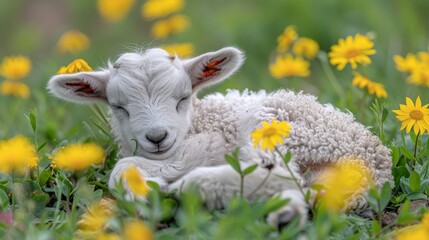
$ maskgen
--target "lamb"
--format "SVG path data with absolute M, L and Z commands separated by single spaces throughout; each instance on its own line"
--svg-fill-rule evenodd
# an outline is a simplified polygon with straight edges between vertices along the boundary
M 249 134 L 264 121 L 287 121 L 292 127 L 290 135 L 279 148 L 282 153 L 290 151 L 294 159 L 288 164 L 303 187 L 308 186 L 320 170 L 350 156 L 362 159 L 372 171 L 375 184 L 378 188 L 386 182 L 392 183 L 390 152 L 381 141 L 362 125 L 356 122 L 351 114 L 342 112 L 330 105 L 322 105 L 311 95 L 284 90 L 271 93 L 245 91 L 241 93 L 231 90 L 225 95 L 213 94 L 200 99 L 196 97 L 197 91 L 222 81 L 234 73 L 244 62 L 244 54 L 233 46 L 214 51 L 189 59 L 180 59 L 158 48 L 148 49 L 139 53 L 125 53 L 106 69 L 93 72 L 84 72 L 54 76 L 49 82 L 48 87 L 54 95 L 62 99 L 78 103 L 102 102 L 108 104 L 111 113 L 110 124 L 123 158 L 118 161 L 110 176 L 109 187 L 114 188 L 117 181 L 128 167 L 135 165 L 145 179 L 157 182 L 164 191 L 188 189 L 193 183 L 197 185 L 202 198 L 209 208 L 223 208 L 240 189 L 239 175 L 226 163 L 224 155 L 239 147 L 240 164 L 244 167 L 256 163 L 275 167 L 271 169 L 260 167 L 244 179 L 244 196 L 250 200 L 259 199 L 264 200 L 277 195 L 292 199 L 288 205 L 270 214 L 267 220 L 274 225 L 289 221 L 291 216 L 299 214 L 304 222 L 308 207 L 295 182 L 277 176 L 290 176 L 289 172 L 269 154 L 259 148 L 254 149 Z M 360 196 L 348 204 L 349 209 L 363 212 L 367 205 L 364 197 Z M 262 182 L 269 170 L 273 172 L 265 183 L 255 193 L 253 188 Z M 312 174 L 302 174 L 308 171 Z

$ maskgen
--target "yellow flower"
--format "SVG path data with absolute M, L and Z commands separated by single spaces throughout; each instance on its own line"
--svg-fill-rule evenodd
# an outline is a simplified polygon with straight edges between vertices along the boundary
M 315 183 L 323 186 L 318 199 L 320 206 L 330 210 L 345 210 L 346 204 L 350 198 L 362 193 L 368 189 L 370 184 L 371 175 L 368 168 L 358 159 L 349 158 L 341 161 L 335 165 L 323 170 L 316 180 Z
M 151 33 L 154 37 L 159 39 L 163 39 L 170 35 L 179 33 L 185 31 L 189 26 L 189 18 L 183 15 L 176 15 L 164 20 L 162 20 L 155 23 L 152 28 Z
M 103 230 L 107 222 L 111 217 L 115 215 L 114 208 L 114 200 L 106 199 L 102 198 L 98 203 L 91 205 L 87 210 L 81 217 L 77 224 L 78 232 L 77 230 L 76 235 L 77 239 L 96 239 L 104 235 Z
M 153 235 L 151 230 L 150 229 L 146 224 L 141 221 L 137 220 L 132 220 L 125 225 L 124 234 L 124 239 L 131 240 L 151 240 L 153 239 Z
M 396 118 L 402 122 L 401 130 L 405 129 L 408 134 L 414 125 L 414 134 L 424 134 L 427 130 L 429 133 L 429 110 L 428 108 L 429 104 L 422 106 L 420 97 L 417 97 L 415 105 L 411 99 L 407 97 L 406 100 L 406 105 L 400 104 L 400 110 L 393 110 L 393 112 L 397 114 Z
M 181 10 L 184 6 L 184 1 L 182 0 L 149 0 L 143 4 L 141 9 L 141 13 L 143 17 L 150 20 L 166 16 L 170 14 Z
M 421 222 L 418 224 L 414 226 L 408 227 L 398 230 L 396 236 L 396 240 L 406 240 L 429 239 L 429 212 L 427 212 L 423 217 Z
M 262 127 L 254 130 L 251 134 L 252 141 L 255 148 L 260 144 L 263 150 L 269 149 L 271 152 L 277 144 L 284 144 L 283 138 L 288 137 L 290 133 L 291 127 L 288 123 L 284 121 L 277 123 L 277 120 L 272 120 L 271 124 L 267 122 L 262 122 Z
M 331 52 L 329 52 L 330 62 L 333 65 L 338 65 L 337 68 L 339 70 L 343 70 L 348 63 L 353 67 L 351 68 L 356 69 L 358 64 L 361 64 L 365 66 L 371 63 L 371 58 L 370 60 L 369 55 L 374 55 L 377 50 L 373 49 L 374 45 L 373 41 L 368 37 L 360 34 L 356 34 L 355 37 L 349 36 L 345 39 L 339 39 L 338 44 L 331 47 Z
M 70 53 L 75 54 L 81 52 L 85 50 L 89 47 L 90 41 L 88 37 L 83 33 L 79 31 L 75 30 L 70 30 L 63 34 L 58 41 L 57 46 L 58 51 L 63 54 L 66 53 Z
M 1 75 L 6 78 L 12 80 L 17 80 L 23 78 L 27 76 L 31 70 L 32 64 L 31 65 L 31 61 L 28 57 L 22 56 L 12 56 L 8 57 L 4 57 L 0 66 L 0 75 Z
M 97 240 L 121 240 L 121 237 L 119 235 L 115 234 L 108 234 L 103 232 L 102 234 L 101 232 L 101 234 L 97 236 Z
M 122 176 L 126 183 L 128 187 L 132 192 L 135 196 L 139 196 L 142 197 L 146 196 L 150 189 L 147 185 L 142 175 L 137 169 L 136 167 L 132 166 L 131 166 L 124 172 Z
M 295 54 L 300 56 L 304 56 L 309 59 L 313 59 L 316 56 L 319 51 L 319 46 L 317 42 L 311 39 L 307 38 L 299 38 L 294 44 L 292 49 Z
M 164 45 L 160 47 L 169 53 L 169 54 L 173 56 L 178 55 L 178 56 L 183 58 L 190 57 L 194 55 L 194 46 L 190 43 L 184 43 L 180 44 L 176 44 Z
M 406 54 L 408 55 L 404 58 L 398 55 L 395 55 L 394 57 L 394 61 L 396 65 L 396 67 L 398 71 L 410 73 L 420 66 L 420 62 L 414 54 Z
M 3 81 L 0 86 L 0 93 L 3 95 L 10 95 L 23 98 L 28 98 L 30 95 L 30 91 L 27 85 L 23 83 L 19 82 L 11 81 L 5 80 L 7 81 Z
M 427 86 L 425 87 L 429 87 L 429 66 L 427 67 L 423 67 L 414 69 L 410 76 L 407 79 L 408 82 L 413 84 Z
M 0 141 L 0 172 L 7 174 L 13 171 L 20 173 L 24 173 L 27 168 L 32 167 L 36 167 L 38 163 L 39 159 L 36 152 L 35 146 L 29 142 L 29 140 L 24 137 L 20 136 L 16 136 L 8 140 Z
M 102 162 L 105 156 L 103 149 L 97 145 L 93 143 L 75 143 L 62 148 L 55 153 L 52 159 L 52 166 L 56 168 L 61 168 L 71 170 L 82 170 L 88 168 L 94 164 L 98 164 Z
M 127 15 L 135 3 L 135 0 L 98 0 L 97 4 L 97 8 L 99 13 L 104 20 L 108 22 L 116 22 L 120 20 L 126 15 Z
M 284 77 L 293 77 L 291 76 L 305 77 L 310 75 L 309 66 L 310 66 L 309 62 L 299 57 L 294 58 L 291 54 L 287 54 L 284 56 L 277 56 L 276 60 L 274 64 L 270 64 L 269 68 L 270 72 L 273 77 L 278 79 Z
M 93 70 L 88 64 L 85 60 L 81 59 L 77 59 L 75 60 L 66 66 L 61 67 L 58 71 L 57 74 L 68 74 L 80 72 L 89 71 L 93 71 Z
M 296 27 L 294 26 L 287 26 L 284 30 L 284 31 L 277 39 L 278 45 L 277 50 L 282 53 L 287 51 L 291 45 L 298 37 L 298 35 L 296 31 Z
M 378 98 L 387 98 L 387 93 L 384 87 L 384 85 L 372 81 L 367 77 L 362 75 L 357 72 L 352 72 L 355 76 L 352 81 L 352 85 L 354 86 L 358 86 L 359 88 L 364 89 L 366 88 L 369 94 L 374 95 Z

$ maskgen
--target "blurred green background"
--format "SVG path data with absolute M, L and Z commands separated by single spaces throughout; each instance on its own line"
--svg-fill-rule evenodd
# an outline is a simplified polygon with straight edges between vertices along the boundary
M 344 110 L 349 109 L 359 116 L 357 105 L 362 97 L 360 91 L 351 85 L 352 74 L 349 68 L 339 73 L 333 66 L 332 70 L 345 90 L 343 96 L 338 96 L 329 84 L 318 60 L 312 61 L 310 78 L 275 79 L 269 75 L 268 65 L 273 58 L 277 44 L 277 38 L 287 25 L 295 25 L 300 36 L 312 38 L 319 43 L 322 51 L 329 52 L 331 46 L 337 43 L 339 38 L 358 33 L 364 34 L 370 32 L 375 36 L 376 55 L 372 57 L 373 63 L 365 69 L 373 80 L 384 84 L 389 95 L 387 99 L 393 109 L 399 108 L 398 103 L 404 103 L 407 96 L 414 100 L 419 94 L 424 104 L 429 102 L 428 88 L 407 84 L 405 75 L 396 70 L 392 57 L 396 54 L 405 55 L 409 52 L 427 51 L 429 38 L 429 0 L 265 0 L 220 0 L 216 1 L 198 0 L 187 0 L 185 8 L 180 12 L 190 17 L 191 25 L 187 31 L 163 40 L 155 40 L 149 35 L 153 21 L 144 20 L 140 14 L 140 7 L 145 1 L 137 0 L 135 6 L 127 16 L 119 22 L 107 23 L 98 14 L 95 0 L 1 0 L 0 5 L 0 58 L 11 55 L 26 55 L 32 60 L 33 68 L 29 76 L 24 79 L 31 89 L 30 99 L 18 99 L 8 96 L 0 96 L 0 138 L 6 138 L 18 134 L 30 135 L 32 131 L 25 115 L 34 109 L 38 112 L 39 131 L 45 138 L 55 141 L 66 138 L 72 139 L 87 135 L 92 131 L 87 123 L 92 114 L 89 107 L 62 102 L 49 95 L 45 88 L 50 76 L 54 75 L 60 67 L 67 64 L 76 58 L 83 58 L 94 68 L 105 67 L 109 59 L 114 60 L 121 52 L 171 43 L 190 42 L 195 46 L 196 55 L 231 45 L 241 48 L 246 54 L 246 61 L 241 70 L 230 79 L 202 94 L 213 91 L 224 91 L 229 88 L 258 90 L 262 89 L 273 90 L 279 88 L 289 88 L 315 94 L 324 103 L 331 103 Z M 59 36 L 70 29 L 77 29 L 87 34 L 91 41 L 90 49 L 78 54 L 59 55 L 55 47 Z M 359 118 L 364 124 L 371 122 Z

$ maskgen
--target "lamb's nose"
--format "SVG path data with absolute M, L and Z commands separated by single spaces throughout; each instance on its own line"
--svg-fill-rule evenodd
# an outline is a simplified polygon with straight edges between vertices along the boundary
M 148 132 L 146 136 L 147 140 L 148 140 L 154 144 L 158 144 L 162 142 L 167 136 L 168 134 L 166 130 L 158 130 L 160 129 Z

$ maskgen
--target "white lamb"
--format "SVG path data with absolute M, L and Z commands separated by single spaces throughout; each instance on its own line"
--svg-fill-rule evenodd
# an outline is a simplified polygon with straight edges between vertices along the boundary
M 242 52 L 235 48 L 229 47 L 190 59 L 182 60 L 169 54 L 161 49 L 149 49 L 140 53 L 125 53 L 106 69 L 94 72 L 85 72 L 53 76 L 49 83 L 49 89 L 60 98 L 79 103 L 103 102 L 109 105 L 111 110 L 110 124 L 123 157 L 116 165 L 111 174 L 109 184 L 111 188 L 126 169 L 132 165 L 137 167 L 144 178 L 157 182 L 163 190 L 186 189 L 192 184 L 196 184 L 203 199 L 209 208 L 223 208 L 232 196 L 238 194 L 240 187 L 239 175 L 226 163 L 224 155 L 239 147 L 239 158 L 243 167 L 256 163 L 276 163 L 273 157 L 260 149 L 254 149 L 251 144 L 250 133 L 264 121 L 269 122 L 273 119 L 290 123 L 292 127 L 290 135 L 280 149 L 283 153 L 290 151 L 294 159 L 289 164 L 304 187 L 311 183 L 318 171 L 341 160 L 350 157 L 361 158 L 372 171 L 375 184 L 380 187 L 384 182 L 392 182 L 390 151 L 362 125 L 354 121 L 353 115 L 341 112 L 330 105 L 321 105 L 314 96 L 283 90 L 268 94 L 262 91 L 257 93 L 230 91 L 225 95 L 217 94 L 210 95 L 200 100 L 196 98 L 197 91 L 222 81 L 236 71 L 241 65 L 244 59 Z M 244 178 L 244 196 L 250 199 L 267 199 L 277 194 L 292 200 L 289 204 L 268 216 L 268 222 L 274 225 L 289 221 L 291 216 L 300 214 L 304 220 L 309 208 L 294 182 L 277 176 L 290 176 L 281 164 L 274 164 L 273 172 L 263 186 L 252 193 L 263 180 L 269 170 L 263 166 Z M 360 196 L 348 204 L 349 208 L 358 211 L 365 209 L 366 203 L 364 197 Z M 137 156 L 133 154 L 137 145 Z

